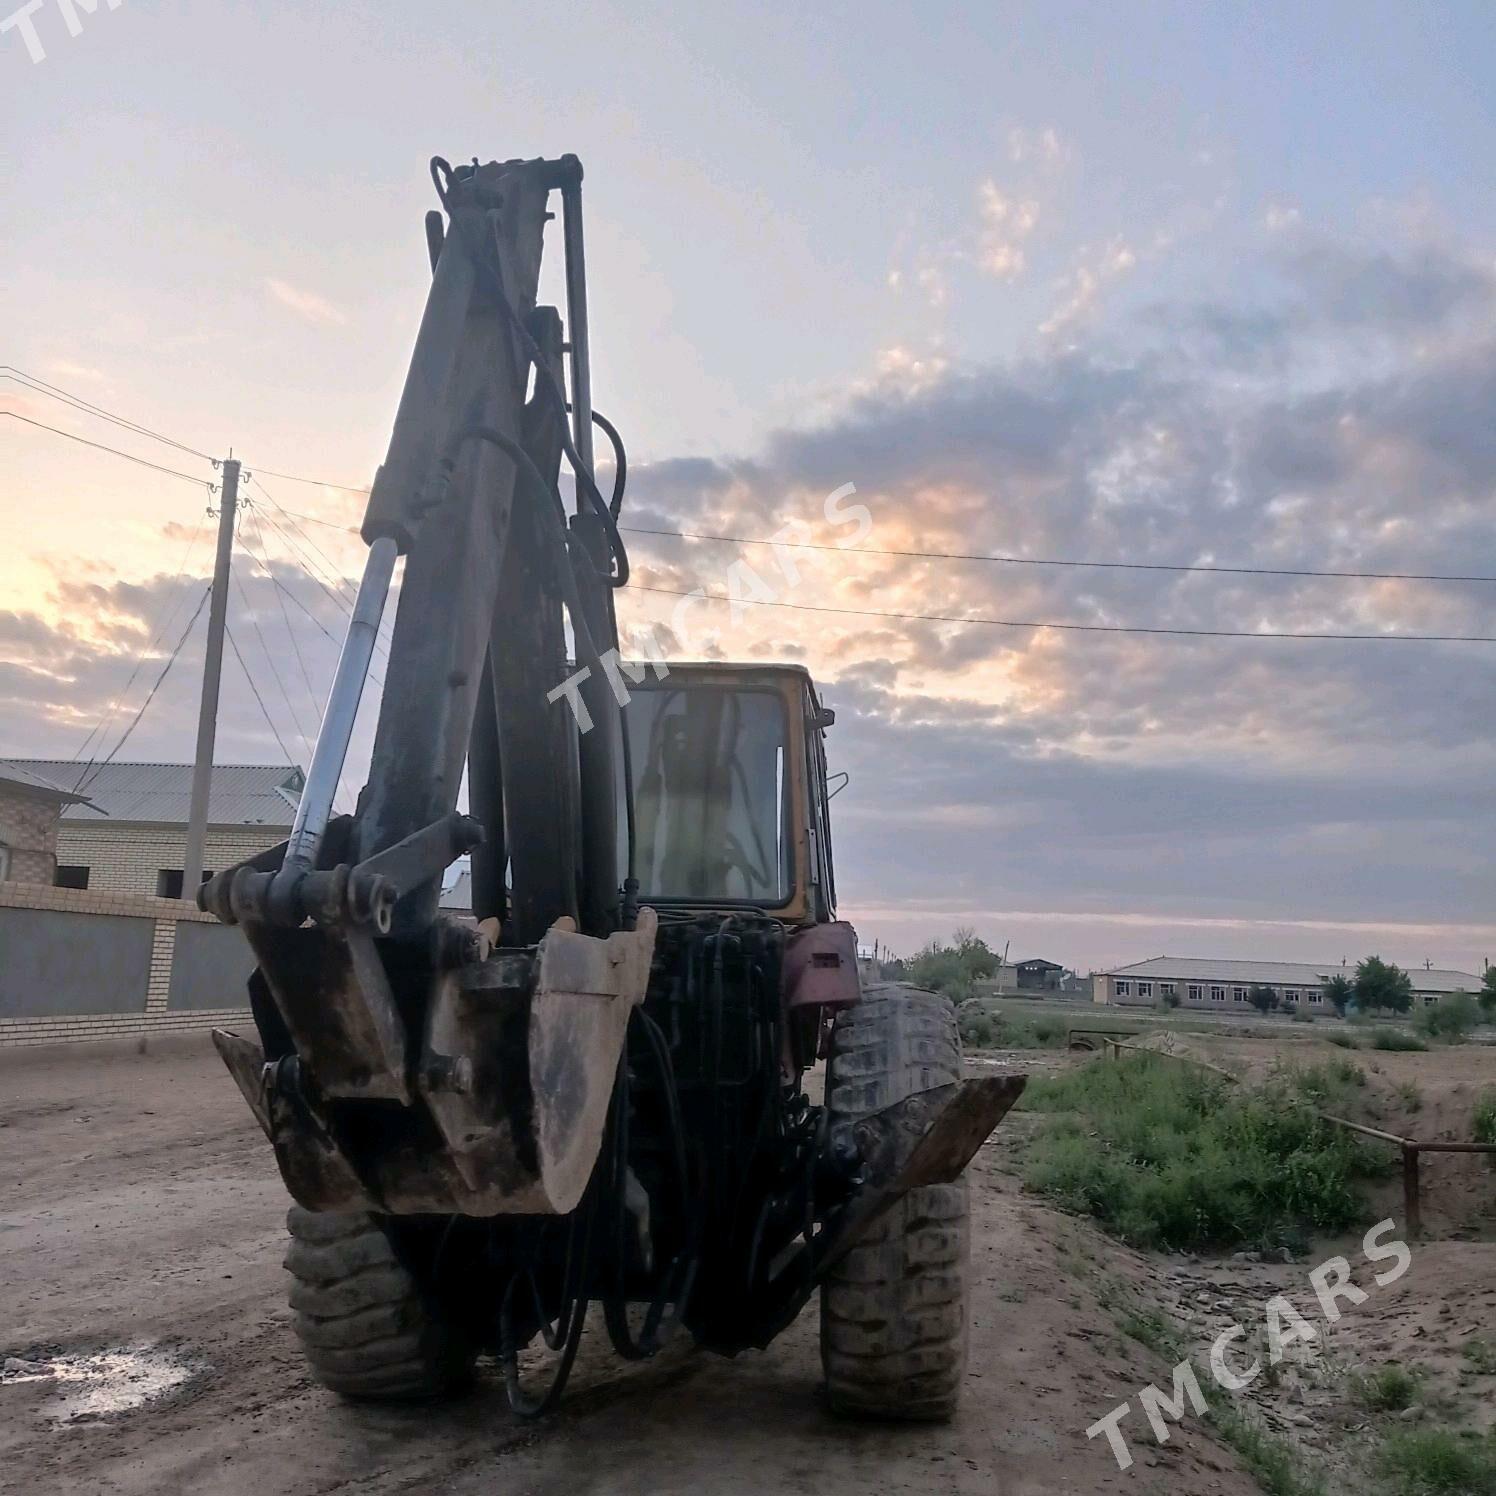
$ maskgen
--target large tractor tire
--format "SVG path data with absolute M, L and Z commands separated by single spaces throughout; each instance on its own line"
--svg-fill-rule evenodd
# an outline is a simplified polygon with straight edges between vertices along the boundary
M 315 1380 L 342 1396 L 361 1400 L 426 1401 L 460 1392 L 471 1378 L 474 1355 L 464 1336 L 442 1320 L 374 1217 L 366 1213 L 323 1213 L 292 1206 L 286 1219 L 291 1239 L 284 1263 L 294 1279 L 289 1296 L 296 1330 Z
M 968 1198 L 965 1178 L 953 1184 L 926 1186 L 909 1192 L 832 1271 L 821 1289 L 821 1348 L 829 1403 L 838 1414 L 886 1419 L 945 1421 L 953 1415 L 959 1396 L 967 1354 Z M 960 1080 L 962 1055 L 953 1005 L 943 996 L 903 984 L 876 984 L 865 989 L 861 1001 L 837 1016 L 830 1043 L 825 1094 L 832 1129 L 883 1109 L 914 1093 Z

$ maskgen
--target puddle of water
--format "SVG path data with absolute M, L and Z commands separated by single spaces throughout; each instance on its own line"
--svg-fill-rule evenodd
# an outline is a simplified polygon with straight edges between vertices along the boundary
M 38 1382 L 57 1383 L 58 1394 L 41 1410 L 43 1415 L 60 1424 L 81 1417 L 94 1417 L 126 1412 L 162 1397 L 192 1378 L 197 1368 L 176 1355 L 160 1348 L 136 1347 L 35 1359 L 9 1358 L 0 1372 L 0 1386 Z

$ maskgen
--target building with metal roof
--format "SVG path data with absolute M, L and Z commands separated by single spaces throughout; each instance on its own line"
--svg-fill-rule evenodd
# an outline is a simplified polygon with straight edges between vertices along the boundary
M 51 884 L 55 878 L 60 817 L 65 810 L 85 797 L 38 773 L 25 764 L 0 759 L 0 881 Z
M 191 764 L 122 762 L 95 765 L 53 760 L 15 759 L 4 761 L 18 772 L 59 788 L 66 796 L 57 833 L 55 881 L 59 886 L 180 898 L 193 769 Z M 205 842 L 205 877 L 265 850 L 287 837 L 305 779 L 300 767 L 288 764 L 214 765 Z
M 1095 1002 L 1150 1006 L 1173 1000 L 1183 1007 L 1222 1011 L 1240 1011 L 1248 1002 L 1252 987 L 1269 987 L 1288 1008 L 1303 1004 L 1312 1010 L 1330 1008 L 1323 988 L 1336 974 L 1354 978 L 1353 963 L 1301 963 L 1228 958 L 1186 958 L 1162 956 L 1096 974 L 1093 991 Z M 1482 977 L 1468 972 L 1428 967 L 1408 968 L 1415 997 L 1424 1007 L 1436 1004 L 1441 997 L 1460 991 L 1474 993 L 1482 987 Z

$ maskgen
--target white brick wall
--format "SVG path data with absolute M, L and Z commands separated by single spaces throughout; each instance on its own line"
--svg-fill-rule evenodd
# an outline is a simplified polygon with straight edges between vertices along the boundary
M 0 1019 L 0 1047 L 7 1047 L 204 1029 L 215 1026 L 242 1026 L 252 1022 L 248 1008 L 170 1012 L 167 1007 L 177 924 L 186 921 L 213 923 L 215 918 L 182 901 L 105 891 L 91 887 L 87 890 L 58 889 L 47 885 L 0 882 L 0 907 L 48 910 L 147 919 L 153 922 L 151 963 L 143 1010 L 133 1013 Z
M 60 808 L 55 800 L 31 794 L 0 782 L 0 841 L 10 850 L 8 880 L 51 885 L 55 870 Z
M 65 865 L 84 865 L 90 868 L 89 890 L 155 896 L 160 869 L 182 869 L 185 859 L 185 827 L 159 824 L 63 820 L 57 838 L 57 861 Z M 204 870 L 218 873 L 283 841 L 289 833 L 289 826 L 209 827 L 205 835 Z

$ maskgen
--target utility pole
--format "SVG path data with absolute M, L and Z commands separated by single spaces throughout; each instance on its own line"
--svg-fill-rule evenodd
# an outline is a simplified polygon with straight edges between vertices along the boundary
M 202 878 L 205 836 L 210 797 L 232 548 L 241 462 L 231 458 L 224 460 L 217 547 L 211 599 L 181 895 L 182 900 L 195 901 Z

